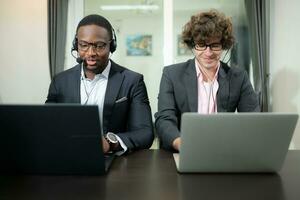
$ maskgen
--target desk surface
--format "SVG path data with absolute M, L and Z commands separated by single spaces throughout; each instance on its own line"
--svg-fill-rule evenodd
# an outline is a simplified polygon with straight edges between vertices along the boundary
M 176 170 L 175 164 L 171 153 L 161 150 L 145 150 L 132 153 L 132 154 L 116 158 L 113 163 L 108 174 L 104 176 L 10 176 L 0 177 L 0 199 L 39 199 L 70 199 L 74 200 L 79 199 L 115 199 L 122 200 L 126 199 L 135 200 L 160 200 L 209 199 L 252 200 L 256 199 L 271 200 L 277 200 L 281 199 L 296 200 L 300 200 L 300 151 L 289 151 L 283 169 L 277 174 L 178 174 Z

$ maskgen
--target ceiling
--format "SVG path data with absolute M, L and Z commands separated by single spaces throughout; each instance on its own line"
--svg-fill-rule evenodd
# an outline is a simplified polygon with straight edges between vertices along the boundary
M 84 0 L 85 2 L 84 6 L 85 14 L 97 13 L 106 16 L 114 16 L 118 15 L 120 18 L 127 17 L 132 17 L 147 16 L 151 15 L 153 16 L 157 15 L 159 16 L 163 16 L 163 0 Z M 242 0 L 182 0 L 173 0 L 174 12 L 175 15 L 185 14 L 191 15 L 201 10 L 217 9 L 232 17 L 237 17 L 244 18 L 245 14 L 244 7 L 244 1 Z M 107 11 L 101 10 L 100 6 L 104 5 L 158 5 L 160 9 L 149 11 L 134 10 L 128 11 L 129 10 L 123 11 Z

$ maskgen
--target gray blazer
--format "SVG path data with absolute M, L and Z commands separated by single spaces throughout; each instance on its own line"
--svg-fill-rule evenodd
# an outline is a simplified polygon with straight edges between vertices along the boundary
M 103 114 L 103 127 L 104 133 L 112 132 L 117 134 L 127 146 L 129 151 L 131 150 L 149 148 L 152 143 L 154 138 L 151 111 L 149 104 L 149 101 L 145 85 L 142 75 L 129 70 L 111 61 L 111 67 L 108 80 L 104 103 Z M 53 78 L 52 82 L 51 82 L 46 103 L 75 103 L 80 104 L 80 88 L 81 68 L 80 64 L 59 74 Z M 123 97 L 126 97 L 124 101 L 117 101 Z
M 180 136 L 180 131 L 181 115 L 185 112 L 197 112 L 198 108 L 198 92 L 197 79 L 195 65 L 195 60 L 191 59 L 186 62 L 165 67 L 163 71 L 158 98 L 158 111 L 155 115 L 156 120 L 155 123 L 156 130 L 161 142 L 163 148 L 170 149 L 172 148 L 172 143 L 174 139 Z M 236 110 L 239 112 L 259 112 L 259 108 L 258 97 L 254 91 L 246 72 L 246 71 L 240 68 L 231 68 L 225 63 L 222 62 L 218 73 L 218 78 L 219 88 L 217 94 L 217 112 L 235 112 Z

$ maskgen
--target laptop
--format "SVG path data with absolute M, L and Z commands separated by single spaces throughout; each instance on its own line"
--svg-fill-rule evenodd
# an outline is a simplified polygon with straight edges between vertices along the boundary
M 179 154 L 174 154 L 174 157 L 178 172 L 185 173 L 193 173 L 197 172 L 204 173 L 236 173 L 276 172 L 280 170 L 285 159 L 289 146 L 298 118 L 298 114 L 278 113 L 221 113 L 209 115 L 204 115 L 196 113 L 185 113 L 182 115 L 181 128 L 181 137 L 182 141 Z
M 0 158 L 1 162 L 0 169 L 0 174 L 43 174 L 72 175 L 98 175 L 106 173 L 114 156 L 104 156 L 102 149 L 102 140 L 100 123 L 98 110 L 98 106 L 94 105 L 88 105 L 84 106 L 80 105 L 56 104 L 48 104 L 46 105 L 0 105 L 0 126 L 1 130 L 0 137 Z

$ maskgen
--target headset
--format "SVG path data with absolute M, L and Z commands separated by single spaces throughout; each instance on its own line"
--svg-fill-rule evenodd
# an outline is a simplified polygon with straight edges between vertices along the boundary
M 117 46 L 117 41 L 115 32 L 113 28 L 111 26 L 112 38 L 112 39 L 110 43 L 110 52 L 112 53 L 116 50 Z M 78 39 L 76 34 L 73 40 L 72 45 L 71 52 L 76 51 L 78 52 Z

